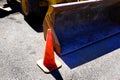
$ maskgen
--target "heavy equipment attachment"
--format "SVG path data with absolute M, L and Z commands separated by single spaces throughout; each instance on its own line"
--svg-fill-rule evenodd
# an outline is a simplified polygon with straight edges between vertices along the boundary
M 52 30 L 53 38 L 54 48 L 56 52 L 62 55 L 69 53 L 84 47 L 88 45 L 96 42 L 118 33 L 120 32 L 120 0 L 20 0 L 21 2 L 21 4 L 24 15 L 30 17 L 29 15 L 31 15 L 34 17 L 35 15 L 39 15 L 41 17 L 39 17 L 43 23 L 44 36 L 46 40 L 46 38 L 47 31 L 50 27 Z M 13 5 L 17 2 L 15 1 L 20 2 L 17 0 L 7 0 L 7 2 L 11 5 Z
M 84 47 L 90 44 L 94 43 L 98 41 L 106 38 L 113 35 L 114 34 L 116 34 L 120 32 L 120 24 L 116 23 L 119 22 L 120 22 L 120 2 L 112 2 L 104 3 L 104 1 L 92 0 L 90 0 L 88 1 L 74 2 L 70 3 L 66 3 L 54 5 L 49 6 L 49 8 L 47 12 L 43 23 L 44 33 L 45 39 L 46 37 L 46 32 L 48 28 L 51 28 L 53 33 L 54 41 L 53 39 L 54 47 L 55 51 L 60 54 L 63 55 L 67 54 Z M 114 18 L 110 18 L 113 17 L 114 15 Z M 118 18 L 117 20 L 115 19 Z

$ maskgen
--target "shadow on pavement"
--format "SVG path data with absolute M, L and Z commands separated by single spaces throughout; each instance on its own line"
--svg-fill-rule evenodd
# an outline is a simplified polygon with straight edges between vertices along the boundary
M 58 68 L 57 70 L 51 72 L 51 74 L 55 79 L 56 80 L 63 80 L 63 79 L 59 71 L 58 72 Z
M 7 4 L 4 4 L 6 5 L 2 5 L 4 6 L 0 8 L 0 18 L 3 18 L 9 15 L 17 12 L 21 12 L 21 11 L 20 7 L 17 7 L 13 9 L 9 8 L 11 7 Z M 7 8 L 8 8 L 12 10 L 4 10 Z
M 120 33 L 119 33 L 115 35 L 107 38 L 103 40 L 99 41 L 98 42 L 93 44 L 80 49 L 67 55 L 63 56 L 61 56 L 62 59 L 68 66 L 69 67 L 72 69 L 76 67 L 86 63 L 100 57 L 106 55 L 104 54 L 108 54 L 108 53 L 113 51 L 119 48 L 120 48 Z
M 38 9 L 38 11 L 34 13 L 35 12 L 29 12 L 31 13 L 27 16 L 25 16 L 25 20 L 31 27 L 32 28 L 37 32 L 43 32 L 43 25 L 42 27 L 43 22 L 47 9 L 47 7 L 39 7 L 40 11 Z
M 44 70 L 38 65 L 37 65 L 43 72 L 47 74 L 51 74 L 55 79 L 56 80 L 63 80 L 63 79 L 58 69 L 59 69 L 59 68 L 48 73 L 44 72 Z
M 7 16 L 11 13 L 11 11 L 7 11 L 0 8 L 0 18 L 3 18 Z
M 40 18 L 36 18 L 33 14 L 33 17 L 30 17 L 32 16 L 25 18 L 27 17 L 24 17 L 25 21 L 29 24 L 31 28 L 37 32 L 42 32 L 43 30 L 43 28 L 41 24 L 42 24 L 42 19 Z M 18 12 L 19 12 L 23 15 L 24 15 L 21 8 L 20 3 L 19 6 L 16 7 L 12 9 L 10 7 L 8 4 L 4 4 L 3 7 L 0 8 L 0 18 L 3 18 L 10 15 L 11 14 Z M 5 10 L 6 8 L 10 8 L 12 10 Z
M 42 21 L 43 20 L 37 19 L 37 18 L 33 16 L 34 17 L 28 17 L 26 18 L 25 16 L 25 20 L 31 27 L 31 28 L 37 32 L 43 32 Z

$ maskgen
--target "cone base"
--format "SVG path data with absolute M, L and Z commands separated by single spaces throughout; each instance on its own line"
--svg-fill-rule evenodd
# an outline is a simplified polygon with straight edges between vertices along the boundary
M 45 65 L 44 67 L 43 60 L 44 59 L 41 59 L 37 61 L 37 65 L 46 73 L 50 73 L 50 72 L 55 70 L 61 67 L 62 66 L 60 62 L 57 60 L 55 60 L 56 66 L 58 67 L 53 68 L 55 69 L 49 70 Z

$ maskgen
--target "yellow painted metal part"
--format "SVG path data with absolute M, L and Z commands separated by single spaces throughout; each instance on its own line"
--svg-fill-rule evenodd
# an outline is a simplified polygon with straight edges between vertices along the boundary
M 27 0 L 23 0 L 21 1 L 22 9 L 25 15 L 28 15 L 29 11 Z
M 64 1 L 62 0 L 49 0 L 49 3 L 50 5 L 60 3 Z
M 48 3 L 49 1 L 49 5 L 57 4 L 62 3 L 72 2 L 76 2 L 78 0 L 49 0 Z

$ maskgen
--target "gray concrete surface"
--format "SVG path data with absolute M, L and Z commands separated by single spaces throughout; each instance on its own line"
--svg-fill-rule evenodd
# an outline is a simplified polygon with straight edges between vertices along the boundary
M 33 29 L 24 19 L 23 15 L 19 12 L 16 12 L 8 14 L 0 18 L 0 80 L 63 80 L 112 80 L 120 80 L 120 61 L 119 63 L 120 57 L 120 34 L 117 34 L 113 36 L 86 47 L 82 49 L 68 55 L 64 56 L 59 56 L 55 55 L 56 58 L 62 63 L 62 67 L 60 69 L 53 72 L 49 74 L 45 74 L 36 64 L 36 61 L 42 58 L 43 58 L 45 43 L 43 36 L 43 32 L 38 32 Z M 0 15 L 7 13 L 1 9 L 0 11 Z M 1 0 L 0 2 L 0 6 L 4 6 Z

